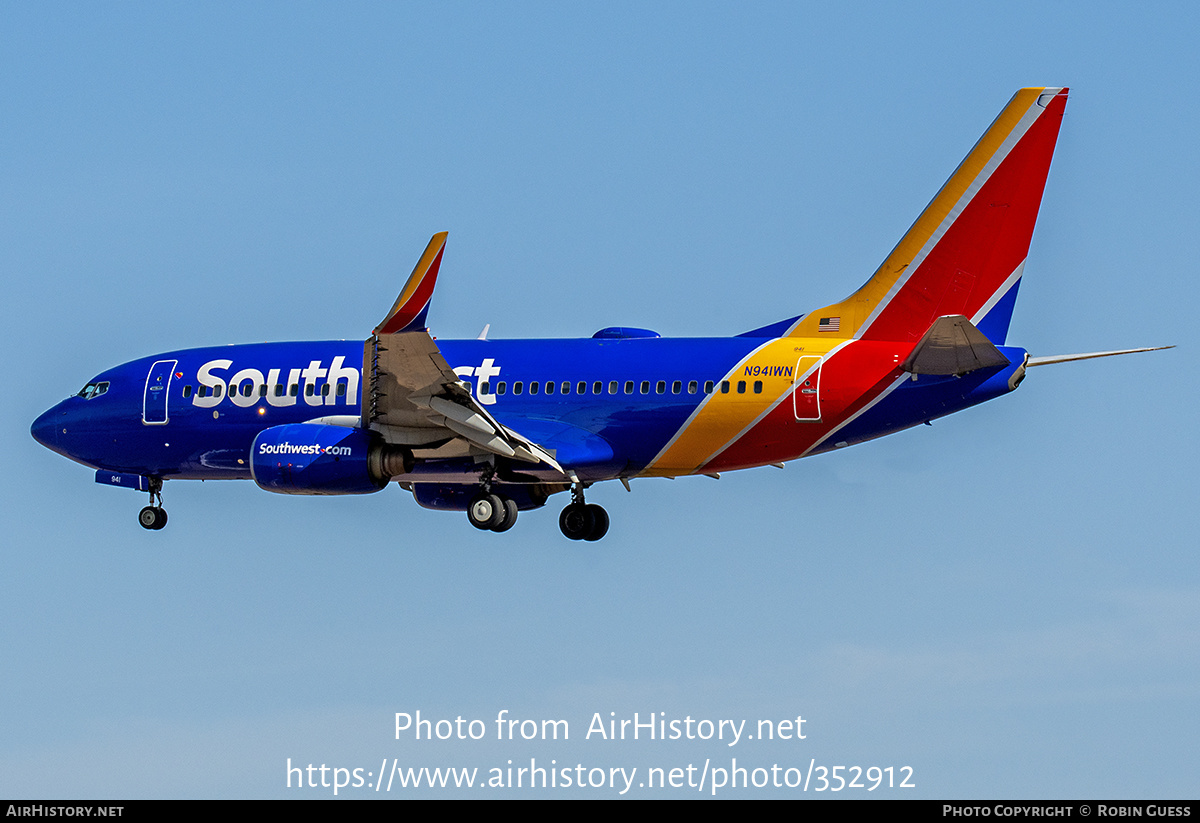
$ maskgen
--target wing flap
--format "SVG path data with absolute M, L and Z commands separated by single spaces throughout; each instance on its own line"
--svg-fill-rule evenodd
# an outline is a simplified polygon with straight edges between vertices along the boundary
M 478 402 L 450 367 L 427 331 L 375 335 L 364 344 L 364 384 L 362 418 L 389 443 L 418 447 L 424 446 L 442 448 L 448 439 L 463 441 L 480 454 L 493 454 L 527 463 L 544 465 L 563 475 L 563 468 L 547 450 L 500 423 Z

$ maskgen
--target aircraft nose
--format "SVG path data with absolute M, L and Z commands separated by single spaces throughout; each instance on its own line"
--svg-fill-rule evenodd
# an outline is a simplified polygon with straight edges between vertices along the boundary
M 31 434 L 35 440 L 49 449 L 56 450 L 57 438 L 57 418 L 62 415 L 57 406 L 40 415 L 31 426 Z

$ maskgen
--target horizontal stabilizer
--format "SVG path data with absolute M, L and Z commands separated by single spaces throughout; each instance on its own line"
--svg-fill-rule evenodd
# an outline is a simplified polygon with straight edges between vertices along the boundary
M 900 367 L 913 374 L 948 375 L 962 375 L 982 368 L 1007 366 L 1010 362 L 983 333 L 961 314 L 939 317 L 928 330 Z
M 1110 351 L 1104 352 L 1088 353 L 1029 358 L 1026 365 L 1031 367 L 1079 360 L 1083 360 L 1127 354 L 1162 350 L 1174 348 L 1174 344 L 1169 346 L 1163 346 Z

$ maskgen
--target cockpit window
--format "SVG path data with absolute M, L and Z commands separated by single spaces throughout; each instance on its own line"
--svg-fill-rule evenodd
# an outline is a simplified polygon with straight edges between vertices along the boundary
M 107 380 L 100 382 L 90 382 L 76 395 L 87 399 L 91 399 L 100 396 L 108 391 L 110 384 Z

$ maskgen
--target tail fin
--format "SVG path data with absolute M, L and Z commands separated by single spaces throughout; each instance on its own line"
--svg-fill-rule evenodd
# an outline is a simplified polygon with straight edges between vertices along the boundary
M 1018 91 L 865 286 L 845 300 L 807 315 L 789 332 L 792 337 L 832 337 L 917 342 L 940 316 L 965 315 L 994 343 L 1004 343 L 1067 98 L 1067 88 L 1028 88 Z

